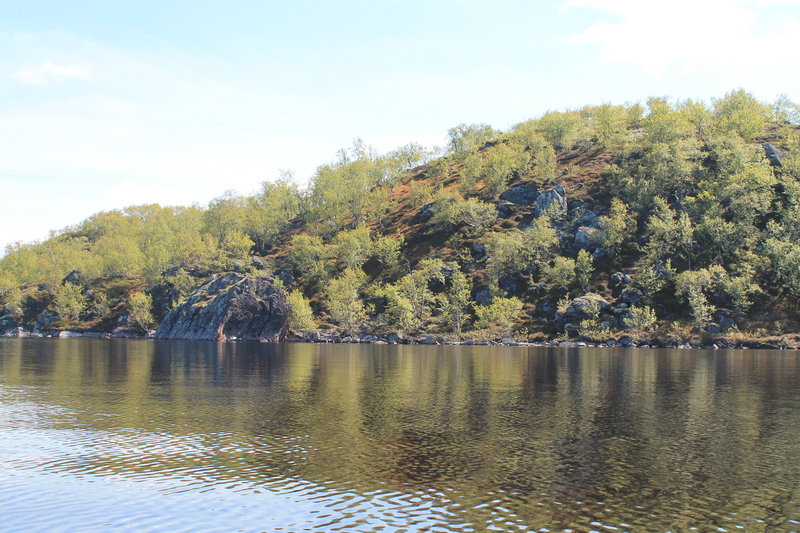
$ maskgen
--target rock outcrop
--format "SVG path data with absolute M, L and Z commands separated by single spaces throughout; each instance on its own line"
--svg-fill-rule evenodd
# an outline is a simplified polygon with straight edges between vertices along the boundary
M 540 216 L 552 209 L 563 212 L 566 212 L 567 208 L 567 202 L 565 189 L 560 185 L 558 185 L 538 196 L 535 202 L 535 208 L 536 216 Z
M 212 276 L 164 318 L 155 335 L 159 339 L 212 340 L 216 341 L 235 340 L 245 340 L 275 342 L 280 341 L 285 337 L 290 309 L 284 291 L 273 284 L 270 277 L 251 277 L 232 272 Z
M 536 186 L 530 182 L 513 186 L 508 189 L 500 195 L 500 199 L 518 205 L 533 205 L 539 196 L 539 192 Z

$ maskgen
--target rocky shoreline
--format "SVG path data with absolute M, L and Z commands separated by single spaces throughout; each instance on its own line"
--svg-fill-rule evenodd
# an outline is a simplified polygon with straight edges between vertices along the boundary
M 489 340 L 457 339 L 450 337 L 435 335 L 421 335 L 415 336 L 395 334 L 381 335 L 364 335 L 355 337 L 345 334 L 326 332 L 299 333 L 290 331 L 282 342 L 289 343 L 396 345 L 485 346 L 590 348 L 693 349 L 713 350 L 724 349 L 752 349 L 797 350 L 797 347 L 770 340 L 756 340 L 733 343 L 721 340 L 708 344 L 691 342 L 673 343 L 663 343 L 648 341 L 636 341 L 630 337 L 623 337 L 618 340 L 610 339 L 604 342 L 597 342 L 582 340 L 566 340 L 554 339 L 532 342 L 517 340 Z M 143 339 L 158 340 L 155 331 L 140 333 L 129 331 L 117 331 L 113 333 L 88 331 L 57 330 L 33 332 L 19 328 L 0 333 L 0 337 L 11 338 L 90 338 L 117 339 Z M 266 340 L 255 341 L 231 337 L 218 342 L 275 342 Z

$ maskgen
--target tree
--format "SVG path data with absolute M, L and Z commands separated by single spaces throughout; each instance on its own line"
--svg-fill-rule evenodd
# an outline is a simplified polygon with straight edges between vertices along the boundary
M 738 89 L 727 94 L 722 99 L 713 99 L 714 116 L 719 129 L 723 131 L 734 131 L 743 137 L 746 141 L 750 141 L 763 134 L 765 128 L 771 114 L 770 107 L 761 103 L 750 94 L 742 89 Z
M 87 305 L 87 299 L 83 293 L 83 287 L 66 282 L 56 286 L 53 291 L 53 310 L 64 319 L 75 321 L 78 317 Z
M 434 226 L 439 226 L 445 229 L 450 229 L 461 227 L 465 234 L 469 236 L 478 236 L 484 233 L 497 219 L 497 208 L 492 204 L 473 198 L 465 199 L 461 198 L 439 199 L 434 206 L 434 214 L 429 223 Z
M 452 275 L 450 281 L 450 286 L 446 293 L 446 299 L 444 307 L 444 317 L 446 322 L 451 326 L 453 333 L 460 335 L 464 324 L 471 295 L 471 286 L 466 276 L 460 270 L 455 270 Z
M 448 131 L 448 147 L 451 153 L 457 160 L 461 161 L 466 155 L 479 149 L 487 143 L 495 139 L 498 135 L 497 131 L 487 124 L 466 124 L 462 123 Z
M 600 231 L 598 235 L 600 244 L 612 258 L 619 262 L 625 244 L 631 241 L 636 232 L 636 220 L 631 214 L 624 202 L 618 198 L 613 198 L 608 215 L 601 216 L 599 221 Z
M 554 259 L 552 264 L 546 268 L 543 273 L 545 278 L 550 285 L 556 288 L 559 292 L 568 293 L 570 288 L 575 285 L 575 268 L 576 264 L 574 259 L 559 256 Z
M 151 296 L 143 292 L 135 292 L 130 295 L 128 299 L 129 320 L 138 328 L 145 331 L 149 330 L 154 325 L 154 320 L 151 312 L 152 308 L 152 300 Z
M 536 121 L 536 126 L 546 140 L 556 149 L 571 149 L 578 143 L 585 140 L 589 137 L 587 128 L 579 112 L 559 112 L 549 111 Z
M 360 330 L 367 324 L 367 310 L 360 296 L 360 292 L 364 287 L 367 281 L 364 273 L 359 269 L 350 268 L 343 271 L 339 277 L 330 280 L 326 292 L 326 298 L 331 317 L 351 336 L 357 335 Z
M 316 330 L 316 324 L 314 320 L 313 313 L 308 299 L 306 299 L 300 291 L 292 291 L 287 296 L 287 302 L 291 309 L 288 322 L 289 329 L 301 332 L 308 332 Z
M 482 306 L 476 305 L 474 308 L 477 318 L 476 327 L 490 334 L 496 334 L 503 338 L 510 337 L 523 306 L 523 303 L 517 298 L 504 298 L 496 297 L 491 305 L 487 306 Z
M 575 281 L 578 288 L 583 292 L 588 291 L 590 282 L 591 275 L 594 269 L 592 255 L 585 250 L 580 250 L 575 261 Z
M 704 293 L 712 284 L 712 273 L 705 269 L 695 271 L 688 270 L 680 273 L 675 276 L 675 290 L 676 296 L 683 299 L 688 303 L 696 325 L 702 327 L 709 322 L 714 311 L 714 306 L 709 303 Z

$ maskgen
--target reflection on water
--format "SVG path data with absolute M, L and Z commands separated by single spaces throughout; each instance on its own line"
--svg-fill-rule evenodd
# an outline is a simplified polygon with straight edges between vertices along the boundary
M 224 344 L 82 339 L 4 339 L 0 341 L 0 493 L 4 530 L 93 530 L 101 527 L 185 531 L 484 531 L 589 530 L 620 531 L 800 531 L 800 357 L 799 352 L 561 349 L 539 348 Z

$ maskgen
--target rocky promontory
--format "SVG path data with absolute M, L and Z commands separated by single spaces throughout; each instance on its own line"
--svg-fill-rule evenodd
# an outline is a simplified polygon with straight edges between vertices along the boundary
M 213 275 L 186 299 L 166 315 L 155 334 L 156 339 L 211 340 L 217 341 L 240 340 L 279 342 L 285 337 L 290 310 L 284 291 L 273 283 L 272 278 L 266 276 L 254 277 L 232 272 Z

